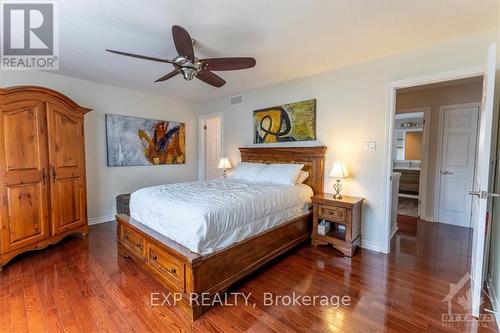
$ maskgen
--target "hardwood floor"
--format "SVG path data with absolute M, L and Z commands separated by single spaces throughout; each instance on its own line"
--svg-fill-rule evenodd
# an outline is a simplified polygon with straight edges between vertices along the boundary
M 393 240 L 394 253 L 386 255 L 360 249 L 351 260 L 329 247 L 312 247 L 307 243 L 260 270 L 234 287 L 229 291 L 250 293 L 250 305 L 216 306 L 194 323 L 189 322 L 174 306 L 150 306 L 152 292 L 167 292 L 157 281 L 131 261 L 117 256 L 115 223 L 107 223 L 91 227 L 90 236 L 84 239 L 70 239 L 43 251 L 25 255 L 6 266 L 0 276 L 0 332 L 179 332 L 183 331 L 234 332 L 248 331 L 261 332 L 307 331 L 312 332 L 412 332 L 475 331 L 472 327 L 443 327 L 441 318 L 448 310 L 448 304 L 442 300 L 449 293 L 450 283 L 456 283 L 468 269 L 471 235 L 463 228 L 438 226 L 422 222 L 415 237 L 397 233 Z M 264 306 L 264 292 L 271 292 L 275 295 L 307 295 L 350 296 L 351 305 L 336 308 L 333 303 L 328 306 Z M 463 313 L 459 296 L 452 304 L 453 313 Z M 487 327 L 480 327 L 478 331 L 497 331 Z M 483 307 L 490 307 L 487 301 Z
M 397 216 L 397 227 L 399 231 L 409 234 L 415 235 L 417 234 L 417 230 L 419 218 L 411 216 L 399 214 Z

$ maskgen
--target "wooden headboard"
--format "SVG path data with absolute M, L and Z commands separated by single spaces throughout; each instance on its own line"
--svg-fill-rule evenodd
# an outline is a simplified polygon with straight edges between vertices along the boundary
M 309 176 L 305 183 L 310 186 L 311 186 L 315 194 L 322 193 L 324 184 L 324 158 L 326 150 L 326 146 L 315 146 L 311 147 L 281 147 L 259 148 L 239 148 L 242 162 L 267 163 L 265 164 L 278 163 L 291 163 L 304 164 L 303 170 L 309 172 Z

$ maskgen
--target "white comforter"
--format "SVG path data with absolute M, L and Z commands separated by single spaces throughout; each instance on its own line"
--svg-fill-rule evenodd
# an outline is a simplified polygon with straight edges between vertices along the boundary
M 132 193 L 130 200 L 130 213 L 132 218 L 190 249 L 191 251 L 202 254 L 207 254 L 231 245 L 278 225 L 302 214 L 307 211 L 313 191 L 309 186 L 303 184 L 299 185 L 280 185 L 264 183 L 255 183 L 232 179 L 195 182 L 180 183 L 144 188 Z

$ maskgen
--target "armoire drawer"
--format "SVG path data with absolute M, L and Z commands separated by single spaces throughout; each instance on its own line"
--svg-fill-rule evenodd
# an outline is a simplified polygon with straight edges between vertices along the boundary
M 121 243 L 138 256 L 143 259 L 145 259 L 145 240 L 140 234 L 136 232 L 132 229 L 122 225 L 121 236 Z

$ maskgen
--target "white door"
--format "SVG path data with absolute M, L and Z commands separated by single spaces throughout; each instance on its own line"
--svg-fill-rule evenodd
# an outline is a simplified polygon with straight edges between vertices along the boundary
M 478 144 L 476 172 L 474 190 L 471 194 L 473 198 L 472 218 L 474 227 L 473 236 L 471 273 L 472 279 L 471 287 L 472 305 L 472 315 L 479 315 L 481 293 L 481 289 L 483 282 L 483 272 L 485 241 L 486 224 L 489 217 L 487 210 L 488 204 L 488 199 L 492 196 L 489 192 L 490 163 L 493 117 L 495 80 L 496 60 L 496 44 L 492 44 L 489 48 L 487 66 L 484 74 L 483 85 L 483 95 L 479 126 Z
M 469 193 L 473 188 L 475 163 L 476 159 L 476 150 L 477 132 L 479 108 L 475 107 L 450 106 L 442 108 L 443 112 L 442 117 L 442 137 L 441 160 L 438 221 L 444 223 L 467 227 L 471 227 L 471 220 L 472 198 Z
M 216 179 L 221 177 L 221 170 L 217 168 L 221 157 L 221 119 L 218 115 L 214 117 L 206 118 L 205 123 L 205 179 Z

